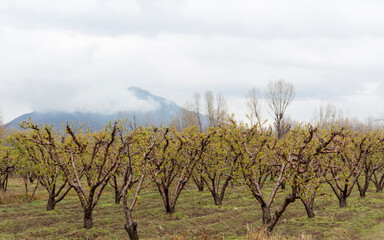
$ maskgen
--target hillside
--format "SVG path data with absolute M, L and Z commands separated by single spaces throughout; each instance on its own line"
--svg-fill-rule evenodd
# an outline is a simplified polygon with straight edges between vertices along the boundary
M 93 130 L 99 130 L 110 121 L 120 118 L 128 118 L 131 122 L 135 121 L 137 125 L 153 124 L 156 125 L 166 125 L 181 112 L 182 108 L 175 103 L 164 98 L 151 94 L 150 92 L 137 87 L 131 87 L 126 90 L 132 92 L 136 99 L 131 99 L 127 97 L 126 101 L 145 101 L 149 104 L 156 106 L 155 110 L 147 111 L 142 109 L 136 110 L 130 110 L 122 109 L 118 112 L 110 114 L 90 112 L 74 112 L 52 111 L 36 111 L 24 114 L 18 117 L 6 124 L 9 129 L 19 128 L 18 124 L 23 121 L 27 121 L 29 118 L 36 123 L 46 124 L 50 125 L 53 124 L 55 129 L 61 129 L 63 124 L 71 121 L 74 122 L 84 123 Z

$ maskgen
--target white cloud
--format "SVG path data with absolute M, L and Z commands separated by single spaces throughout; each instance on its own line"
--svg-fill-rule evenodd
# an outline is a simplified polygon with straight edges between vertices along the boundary
M 243 99 L 249 89 L 254 86 L 263 90 L 269 81 L 283 79 L 294 84 L 296 91 L 296 100 L 288 110 L 291 117 L 306 121 L 312 117 L 314 106 L 321 102 L 330 102 L 347 109 L 357 117 L 383 110 L 371 103 L 383 100 L 383 80 L 384 44 L 383 13 L 384 1 L 349 1 L 306 1 L 302 0 L 286 1 L 260 1 L 242 0 L 236 1 L 168 0 L 124 1 L 120 0 L 48 1 L 5 0 L 0 2 L 0 108 L 7 121 L 21 113 L 38 109 L 62 108 L 67 110 L 82 109 L 93 111 L 110 111 L 120 108 L 130 108 L 131 104 L 123 100 L 130 95 L 124 90 L 130 86 L 138 86 L 183 105 L 194 93 L 209 90 L 222 93 L 227 97 L 231 112 L 244 116 L 245 106 Z
M 3 0 L 2 2 L 3 8 L 13 8 L 24 9 L 30 11 L 44 12 L 61 13 L 93 12 L 96 8 L 97 2 L 96 0 L 71 0 L 61 1 L 39 0 L 30 1 L 20 0 Z

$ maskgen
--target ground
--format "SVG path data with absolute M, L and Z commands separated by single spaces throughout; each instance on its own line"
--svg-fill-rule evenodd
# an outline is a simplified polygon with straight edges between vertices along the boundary
M 160 196 L 155 186 L 143 190 L 140 197 L 140 202 L 134 212 L 135 219 L 138 223 L 138 229 L 141 239 L 176 239 L 175 237 L 186 239 L 201 239 L 202 234 L 206 234 L 212 239 L 245 239 L 248 230 L 252 228 L 257 229 L 261 227 L 261 209 L 246 187 L 237 185 L 228 189 L 222 206 L 214 206 L 211 194 L 207 191 L 199 192 L 192 181 L 182 193 L 178 201 L 175 213 L 171 215 L 166 213 Z M 47 195 L 43 187 L 39 187 L 36 197 L 30 204 L 25 201 L 22 182 L 17 178 L 11 178 L 7 194 L 0 193 L 0 239 L 127 239 L 127 235 L 123 227 L 124 223 L 124 214 L 122 205 L 114 205 L 113 188 L 107 187 L 94 212 L 94 228 L 87 231 L 82 228 L 83 214 L 76 193 L 72 190 L 62 202 L 58 203 L 54 211 L 46 212 L 46 201 Z M 313 239 L 384 239 L 384 194 L 375 192 L 373 188 L 368 189 L 367 198 L 361 199 L 358 195 L 357 189 L 347 201 L 348 205 L 345 209 L 339 209 L 337 199 L 331 194 L 329 187 L 324 185 L 324 191 L 330 194 L 317 198 L 315 204 L 316 217 L 312 219 L 307 218 L 304 207 L 299 200 L 291 204 L 283 215 L 274 232 L 289 237 L 297 237 L 303 234 Z M 275 202 L 277 205 L 289 190 L 282 190 Z

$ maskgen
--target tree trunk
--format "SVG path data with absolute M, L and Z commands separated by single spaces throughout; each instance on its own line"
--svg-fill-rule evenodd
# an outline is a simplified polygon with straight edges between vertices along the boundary
M 161 184 L 157 183 L 158 189 L 162 197 L 165 208 L 167 213 L 171 214 L 175 212 L 175 207 L 171 205 L 170 199 L 169 196 L 169 189 Z
M 7 188 L 8 180 L 8 173 L 6 173 L 4 177 L 4 178 L 3 180 L 0 176 L 0 191 L 5 192 L 6 192 Z
M 286 189 L 286 185 L 285 182 L 282 182 L 281 185 L 281 189 L 284 190 Z
M 359 180 L 357 179 L 356 181 L 360 195 L 361 198 L 364 198 L 366 196 L 366 192 L 369 186 L 370 178 L 371 177 L 367 176 L 365 178 L 365 182 L 363 186 L 361 186 Z
M 327 182 L 331 187 L 334 193 L 337 197 L 339 201 L 339 207 L 342 208 L 346 207 L 347 205 L 347 204 L 346 200 L 350 193 L 348 193 L 348 183 L 345 184 L 344 189 L 345 190 L 340 190 L 342 189 L 335 187 L 337 186 L 330 181 L 327 181 Z M 351 187 L 350 190 L 352 190 Z M 353 189 L 353 184 L 352 187 Z
M 262 218 L 262 222 L 264 226 L 270 223 L 271 219 L 270 211 L 270 207 L 266 206 L 262 206 L 262 214 L 263 212 Z
M 120 204 L 121 200 L 122 197 L 121 192 L 116 189 L 115 190 L 115 204 Z
M 282 116 L 283 118 L 282 114 L 280 115 L 278 115 L 275 121 L 277 134 L 277 139 L 281 139 L 282 137 L 282 128 L 281 124 L 282 126 L 281 122 Z
M 227 177 L 224 182 L 223 185 L 220 191 L 220 181 L 221 183 L 220 177 L 215 177 L 217 178 L 209 179 L 211 180 L 211 184 L 209 184 L 209 182 L 206 178 L 205 182 L 207 185 L 207 187 L 213 197 L 215 205 L 219 206 L 222 205 L 223 200 L 225 196 L 225 192 L 230 182 L 230 180 L 233 184 L 232 177 Z
M 272 169 L 270 175 L 270 181 L 274 181 L 276 175 L 275 170 Z
M 366 196 L 366 191 L 360 191 L 360 196 L 361 198 L 365 198 Z
M 339 207 L 342 208 L 346 207 L 347 205 L 346 198 L 347 200 L 346 196 L 343 195 L 338 198 L 339 200 Z
M 92 215 L 93 209 L 89 208 L 90 209 L 84 209 L 84 222 L 83 227 L 88 230 L 89 228 L 90 230 L 93 226 L 93 222 Z
M 371 177 L 371 181 L 374 183 L 376 188 L 376 192 L 382 192 L 384 187 L 384 173 L 378 180 L 376 173 L 377 172 L 374 172 Z
M 29 176 L 29 180 L 31 184 L 35 182 L 34 181 L 36 177 L 34 175 L 30 175 L 32 176 Z
M 204 191 L 204 181 L 202 176 L 201 175 L 201 174 L 197 176 L 193 175 L 193 179 L 195 183 L 198 188 L 198 191 Z
M 265 228 L 268 232 L 272 232 L 272 231 L 278 222 L 280 218 L 286 209 L 289 204 L 295 201 L 296 197 L 297 196 L 293 195 L 289 194 L 285 199 L 283 203 L 279 208 L 279 209 L 275 211 L 273 218 L 267 224 L 263 224 Z
M 3 180 L 2 182 L 0 178 L 0 192 L 6 192 L 6 187 L 5 180 L 3 183 Z
M 376 188 L 376 192 L 378 193 L 383 191 L 383 188 L 384 186 L 380 184 L 375 184 Z
M 114 189 L 115 197 L 114 195 L 115 199 L 115 204 L 120 204 L 122 196 L 122 189 L 119 189 L 117 178 L 114 174 L 111 178 L 110 183 L 110 184 Z
M 359 192 L 361 198 L 365 198 L 366 194 L 367 187 L 366 189 L 365 187 L 360 185 L 359 181 L 357 179 L 357 184 Z
M 168 213 L 169 214 L 173 214 L 175 212 L 175 208 L 169 204 L 165 206 L 167 214 Z
M 49 211 L 54 210 L 56 203 L 56 201 L 54 197 L 50 196 L 48 199 L 47 206 L 47 211 Z
M 309 202 L 307 202 L 302 199 L 301 200 L 301 201 L 305 207 L 305 208 L 308 218 L 314 218 L 315 216 L 315 214 L 313 210 L 313 202 L 307 201 Z
M 132 224 L 128 225 L 129 224 L 125 224 L 124 227 L 127 232 L 129 236 L 130 240 L 139 240 L 139 238 L 137 230 L 137 224 L 136 222 L 132 222 Z
M 32 193 L 30 197 L 29 195 L 28 186 L 28 181 L 29 181 L 28 177 L 23 177 L 23 179 L 25 187 L 25 195 L 28 203 L 30 203 L 32 200 L 34 196 L 39 185 L 40 181 L 37 181 L 35 188 L 34 188 Z
M 221 195 L 220 192 L 218 184 L 216 181 L 212 180 L 212 187 L 210 188 L 209 189 L 214 200 L 215 205 L 219 206 L 223 204 L 222 203 L 224 196 L 225 189 L 228 184 L 228 182 L 226 182 L 226 183 L 222 190 L 223 191 Z
M 220 206 L 222 205 L 222 199 L 218 196 L 213 196 L 214 198 L 215 205 Z
M 200 176 L 200 180 L 198 185 L 196 186 L 198 186 L 198 190 L 201 192 L 204 191 L 204 182 L 202 178 L 202 176 Z

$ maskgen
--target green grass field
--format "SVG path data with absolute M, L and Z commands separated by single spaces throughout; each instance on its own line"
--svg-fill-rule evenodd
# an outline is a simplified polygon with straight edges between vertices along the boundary
M 222 206 L 218 207 L 213 204 L 213 199 L 208 191 L 198 192 L 192 181 L 181 194 L 174 215 L 166 214 L 159 194 L 154 186 L 141 192 L 140 201 L 134 212 L 135 219 L 138 223 L 139 235 L 141 239 L 201 239 L 204 234 L 208 235 L 210 239 L 246 239 L 247 229 L 258 229 L 261 225 L 261 211 L 259 205 L 245 186 L 236 186 L 228 189 Z M 72 190 L 62 202 L 58 203 L 54 211 L 46 212 L 46 193 L 44 188 L 39 188 L 34 200 L 30 203 L 25 202 L 24 191 L 22 181 L 17 178 L 11 178 L 7 193 L 0 193 L 0 239 L 129 239 L 123 227 L 125 221 L 122 205 L 114 205 L 113 188 L 107 187 L 104 192 L 98 205 L 94 211 L 94 228 L 87 231 L 82 228 L 83 220 L 83 213 L 76 193 Z M 315 202 L 316 217 L 312 219 L 307 218 L 303 205 L 299 200 L 290 205 L 275 229 L 274 233 L 290 238 L 305 234 L 305 238 L 316 239 L 384 239 L 384 193 L 376 193 L 372 187 L 367 193 L 367 197 L 363 199 L 359 198 L 357 189 L 347 201 L 349 205 L 343 209 L 339 208 L 337 200 L 333 195 L 318 197 Z M 276 203 L 290 190 L 281 190 Z M 324 185 L 325 190 L 331 194 L 329 187 Z

